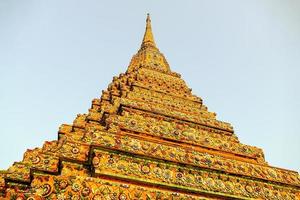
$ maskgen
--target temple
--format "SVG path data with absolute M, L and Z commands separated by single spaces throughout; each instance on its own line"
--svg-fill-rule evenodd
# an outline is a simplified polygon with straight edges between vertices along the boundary
M 300 178 L 297 172 L 270 166 L 265 160 L 262 149 L 252 146 L 240 143 L 230 123 L 217 120 L 214 112 L 208 111 L 201 98 L 193 94 L 179 74 L 172 71 L 165 57 L 159 50 L 154 40 L 149 14 L 146 21 L 146 30 L 139 50 L 132 58 L 126 72 L 114 77 L 106 90 L 102 91 L 101 97 L 93 100 L 91 107 L 86 114 L 78 114 L 73 123 L 69 125 L 65 124 L 60 126 L 57 140 L 45 142 L 41 148 L 37 148 L 26 151 L 22 161 L 16 162 L 6 170 L 0 172 L 0 199 L 24 200 L 57 199 L 70 199 L 74 200 L 91 199 L 148 200 L 153 199 L 158 200 L 235 199 L 268 199 L 285 200 L 300 199 Z

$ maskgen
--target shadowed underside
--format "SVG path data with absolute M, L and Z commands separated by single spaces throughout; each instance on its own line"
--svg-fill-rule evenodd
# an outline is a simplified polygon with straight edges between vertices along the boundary
M 229 123 L 218 121 L 215 113 L 208 111 L 201 98 L 194 95 L 179 74 L 171 71 L 168 63 L 163 55 L 156 46 L 152 32 L 151 21 L 148 14 L 146 22 L 146 29 L 141 46 L 137 53 L 133 56 L 126 72 L 114 78 L 108 89 L 102 92 L 102 96 L 93 100 L 92 105 L 87 114 L 78 114 L 72 125 L 63 124 L 59 129 L 58 140 L 44 143 L 43 147 L 25 151 L 22 162 L 15 162 L 8 170 L 0 172 L 0 199 L 121 199 L 230 199 L 300 199 L 300 178 L 297 172 L 273 167 L 268 165 L 261 149 L 240 143 Z

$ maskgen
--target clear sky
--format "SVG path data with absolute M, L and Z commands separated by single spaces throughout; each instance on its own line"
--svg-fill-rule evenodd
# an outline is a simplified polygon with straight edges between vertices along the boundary
M 179 72 L 196 95 L 201 96 L 211 112 L 216 111 L 218 119 L 232 123 L 241 142 L 263 148 L 267 160 L 271 165 L 300 171 L 300 90 L 300 1 L 296 0 L 217 0 L 174 1 L 176 0 L 152 1 L 135 0 L 121 1 L 107 1 L 43 0 L 29 1 L 0 0 L 0 136 L 0 168 L 5 169 L 15 161 L 20 161 L 26 149 L 41 146 L 45 140 L 53 140 L 57 138 L 57 131 L 60 124 L 72 122 L 77 113 L 86 113 L 90 107 L 92 99 L 100 96 L 102 90 L 106 88 L 113 76 L 125 71 L 133 54 L 138 50 L 144 32 L 146 13 L 151 13 L 153 31 L 157 45 L 165 55 L 173 71 Z

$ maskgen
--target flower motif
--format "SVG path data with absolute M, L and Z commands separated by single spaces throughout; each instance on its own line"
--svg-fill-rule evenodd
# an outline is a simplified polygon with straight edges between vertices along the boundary
M 82 189 L 81 193 L 83 197 L 86 197 L 90 194 L 91 190 L 87 187 L 86 187 Z
M 113 157 L 112 157 L 108 159 L 108 163 L 111 164 L 113 164 L 115 161 Z
M 197 183 L 198 183 L 202 184 L 203 182 L 203 178 L 201 176 L 197 176 L 195 179 Z
M 129 124 L 132 126 L 136 126 L 137 125 L 137 121 L 133 119 L 129 121 Z
M 142 165 L 141 167 L 141 171 L 146 174 L 148 174 L 150 171 L 150 167 L 147 165 Z
M 64 189 L 67 187 L 68 183 L 66 180 L 61 180 L 59 184 L 59 188 L 63 190 Z
M 96 156 L 95 156 L 92 161 L 92 162 L 94 166 L 98 166 L 99 162 L 100 164 L 100 159 Z
M 42 191 L 41 195 L 44 197 L 46 197 L 50 195 L 52 191 L 51 192 L 52 189 L 50 185 L 46 183 L 47 184 L 42 185 L 41 187 Z
M 119 200 L 126 200 L 127 198 L 126 194 L 122 193 L 119 195 Z
M 51 162 L 47 159 L 45 159 L 44 161 L 44 165 L 45 163 L 46 165 L 50 163 Z
M 249 185 L 245 186 L 246 191 L 250 194 L 254 193 L 253 192 L 253 188 Z
M 78 154 L 79 153 L 79 149 L 77 147 L 73 147 L 72 152 L 74 154 Z
M 142 146 L 143 151 L 144 150 L 148 150 L 150 148 L 150 144 L 148 143 L 143 143 Z
M 75 192 L 78 192 L 80 189 L 80 185 L 78 183 L 74 183 L 72 186 L 72 190 Z
M 176 174 L 176 178 L 181 179 L 183 177 L 183 173 L 179 172 L 177 173 Z
M 31 162 L 34 164 L 36 164 L 40 162 L 40 157 L 38 156 L 33 156 L 35 157 L 31 157 Z

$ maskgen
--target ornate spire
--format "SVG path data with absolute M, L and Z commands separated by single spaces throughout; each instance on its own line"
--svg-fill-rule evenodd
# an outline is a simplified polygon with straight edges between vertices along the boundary
M 163 54 L 162 54 L 156 46 L 153 35 L 151 25 L 151 21 L 150 16 L 151 15 L 147 14 L 146 24 L 146 28 L 141 46 L 137 53 L 132 58 L 127 71 L 129 72 L 138 68 L 142 67 L 146 67 L 160 71 L 169 72 L 171 72 L 169 65 Z
M 141 48 L 149 47 L 153 47 L 156 48 L 156 46 L 153 35 L 152 31 L 151 24 L 150 14 L 148 12 L 146 22 L 146 28 L 145 32 L 141 46 Z

